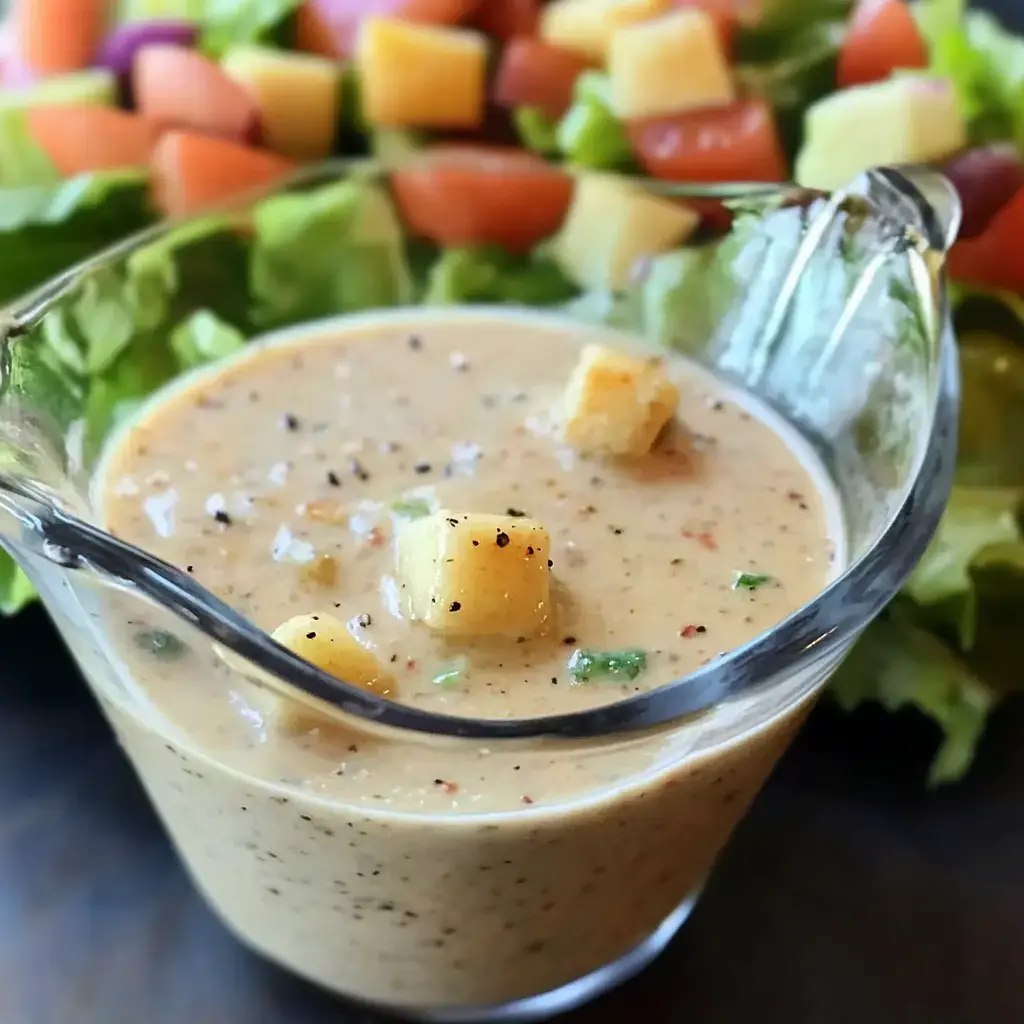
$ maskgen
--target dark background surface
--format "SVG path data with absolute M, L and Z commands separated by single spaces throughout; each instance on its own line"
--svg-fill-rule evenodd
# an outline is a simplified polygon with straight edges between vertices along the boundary
M 936 738 L 929 725 L 911 714 L 890 717 L 871 709 L 847 719 L 823 704 L 742 825 L 691 922 L 654 968 L 612 996 L 565 1019 L 567 1024 L 676 1024 L 1010 1024 L 1024 1021 L 1024 701 L 1014 701 L 997 712 L 970 778 L 959 786 L 928 794 L 920 784 Z M 367 1024 L 375 1018 L 320 995 L 246 953 L 215 921 L 192 890 L 120 751 L 41 610 L 34 609 L 0 628 L 0 1020 L 5 1024 Z M 1024 25 L 1024 2 L 1005 0 L 987 5 Z

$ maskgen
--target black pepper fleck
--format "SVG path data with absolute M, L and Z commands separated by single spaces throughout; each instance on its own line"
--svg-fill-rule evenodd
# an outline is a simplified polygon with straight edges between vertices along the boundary
M 414 334 L 409 336 L 407 340 L 407 344 L 410 350 L 417 351 L 421 350 L 423 346 L 422 339 L 420 336 Z
M 361 613 L 357 619 L 357 623 L 360 627 L 365 628 L 369 627 L 372 623 L 372 616 L 368 613 Z
M 337 473 L 332 470 L 327 472 L 327 479 L 329 484 L 334 487 L 340 487 L 342 482 Z
M 496 543 L 499 548 L 504 548 L 510 544 L 510 539 L 507 533 L 503 531 L 498 531 L 496 539 Z
M 290 413 L 285 413 L 282 419 L 284 427 L 289 431 L 295 431 L 299 429 L 300 423 L 298 417 Z
M 350 472 L 359 480 L 364 482 L 370 480 L 370 473 L 362 464 L 358 459 L 352 459 L 349 465 Z
M 317 635 L 315 631 L 312 631 L 305 634 L 307 639 L 315 639 Z
M 213 517 L 217 522 L 226 526 L 232 524 L 232 518 L 229 513 L 222 509 L 219 509 L 213 513 Z
M 450 603 L 449 612 L 458 612 L 462 607 L 460 601 L 454 601 Z
M 420 462 L 415 464 L 413 468 L 415 473 L 422 475 L 431 472 L 431 467 L 430 463 Z
M 506 514 L 511 517 L 517 518 L 526 517 L 527 513 L 525 511 L 519 510 L 515 508 L 510 507 L 506 509 Z

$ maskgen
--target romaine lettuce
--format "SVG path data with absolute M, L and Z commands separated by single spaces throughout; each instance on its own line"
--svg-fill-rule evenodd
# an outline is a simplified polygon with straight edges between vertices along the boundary
M 573 297 L 578 290 L 554 261 L 539 254 L 517 257 L 495 247 L 454 248 L 443 252 L 430 270 L 424 300 L 429 306 L 472 302 L 483 303 L 509 303 L 541 306 L 562 303 Z

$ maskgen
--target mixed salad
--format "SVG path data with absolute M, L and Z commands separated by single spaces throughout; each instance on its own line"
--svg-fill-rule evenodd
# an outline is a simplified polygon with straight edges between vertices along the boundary
M 391 160 L 395 154 L 424 154 L 390 176 L 390 189 L 356 179 L 260 202 L 248 234 L 226 229 L 224 217 L 203 217 L 139 252 L 121 273 L 97 276 L 66 314 L 45 324 L 39 381 L 81 421 L 87 445 L 175 373 L 232 352 L 259 331 L 296 318 L 410 301 L 567 303 L 584 294 L 623 288 L 634 252 L 701 253 L 699 242 L 722 232 L 734 214 L 719 203 L 648 207 L 619 171 L 684 182 L 792 180 L 826 190 L 879 163 L 928 162 L 944 167 L 965 201 L 964 230 L 950 258 L 965 388 L 959 479 L 938 537 L 901 596 L 861 640 L 835 680 L 832 692 L 843 705 L 917 706 L 945 735 L 930 771 L 933 784 L 953 780 L 966 772 L 988 715 L 1001 697 L 1019 687 L 1013 640 L 1024 625 L 1023 445 L 1018 441 L 1024 390 L 1024 40 L 957 0 L 375 0 L 14 0 L 0 29 L 0 299 L 8 303 L 70 265 L 167 215 L 186 215 L 336 154 Z M 11 615 L 35 597 L 30 583 L 0 551 L 0 608 Z M 676 294 L 708 261 L 686 258 L 669 264 Z M 175 299 L 188 289 L 189 312 Z

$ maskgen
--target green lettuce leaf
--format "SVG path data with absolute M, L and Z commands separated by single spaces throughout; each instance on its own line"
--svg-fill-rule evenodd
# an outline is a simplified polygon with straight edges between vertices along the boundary
M 14 615 L 35 599 L 37 595 L 34 587 L 20 567 L 5 550 L 0 549 L 0 614 L 7 616 Z
M 244 43 L 270 44 L 282 47 L 290 45 L 293 14 L 301 4 L 301 0 L 235 0 L 207 0 L 201 16 L 205 28 L 202 39 L 202 48 L 213 57 L 220 57 L 233 45 Z
M 209 309 L 219 317 L 247 332 L 252 322 L 249 294 L 249 267 L 251 252 L 248 223 L 245 217 L 209 216 L 186 223 L 136 252 L 127 260 L 128 275 L 152 310 L 147 319 L 152 323 L 176 323 L 199 308 Z
M 95 456 L 110 433 L 132 417 L 150 395 L 177 375 L 179 368 L 173 355 L 159 337 L 145 338 L 147 342 L 123 353 L 104 375 L 90 381 L 82 415 L 84 423 L 84 447 L 88 456 Z
M 558 124 L 556 129 L 558 145 L 568 163 L 576 166 L 593 169 L 633 169 L 635 165 L 630 145 L 624 129 L 613 113 L 611 107 L 610 82 L 606 73 L 586 70 L 576 81 L 573 104 Z
M 149 203 L 147 175 L 139 170 L 84 175 L 53 185 L 40 185 L 14 189 L 0 189 L 0 302 L 11 301 L 116 241 L 153 223 L 156 215 Z
M 969 660 L 972 666 L 991 688 L 1000 693 L 1024 691 L 1024 681 L 1019 670 L 1019 654 L 1024 602 L 1024 542 L 1017 540 L 990 544 L 976 552 L 969 568 L 971 580 L 970 601 L 971 627 Z
M 520 141 L 524 147 L 542 156 L 549 157 L 558 155 L 559 150 L 558 127 L 557 122 L 553 121 L 539 108 L 531 106 L 521 106 L 514 109 L 513 119 Z
M 232 355 L 244 346 L 246 339 L 243 333 L 208 310 L 204 309 L 197 311 L 175 328 L 170 335 L 170 346 L 181 370 L 188 370 Z
M 916 6 L 919 22 L 930 48 L 930 73 L 952 80 L 967 124 L 970 140 L 976 144 L 1008 140 L 1024 146 L 1024 39 L 1003 28 L 997 18 L 984 10 L 965 10 L 964 0 L 928 0 Z
M 430 269 L 424 301 L 430 305 L 469 303 L 504 303 L 540 306 L 562 303 L 577 295 L 578 289 L 564 274 L 555 261 L 541 254 L 515 256 L 498 247 L 453 248 L 444 251 Z
M 893 607 L 869 627 L 858 641 L 833 678 L 831 687 L 833 696 L 845 710 L 852 710 L 864 701 L 877 701 L 890 712 L 909 707 L 917 709 L 935 722 L 944 735 L 929 771 L 928 782 L 933 786 L 959 780 L 969 768 L 989 714 L 998 698 L 956 653 L 930 632 L 920 628 Z
M 255 237 L 250 268 L 251 289 L 256 305 L 254 315 L 260 326 L 267 327 L 379 307 L 400 305 L 410 301 L 412 285 L 405 253 L 401 227 L 387 194 L 377 185 L 357 178 L 302 193 L 274 196 L 259 203 L 255 210 Z
M 952 493 L 937 534 L 906 585 L 906 594 L 920 605 L 931 605 L 965 595 L 971 587 L 970 567 L 975 554 L 986 546 L 1021 539 L 1017 515 L 1022 490 L 1015 488 L 956 487 Z
M 1024 489 L 1024 457 L 1019 439 L 1024 428 L 1024 304 L 1018 296 L 953 287 L 951 295 L 959 337 L 963 397 L 956 485 L 936 536 L 889 616 L 869 629 L 837 677 L 832 689 L 842 705 L 850 708 L 862 700 L 879 700 L 887 707 L 914 705 L 940 725 L 947 737 L 930 774 L 932 783 L 956 781 L 966 770 L 987 715 L 1000 695 L 1024 688 L 1017 663 L 1024 602 L 1024 536 L 1021 529 L 1020 504 Z
M 678 250 L 653 259 L 642 287 L 643 319 L 644 330 L 658 344 L 692 354 L 698 354 L 705 346 L 732 300 L 734 282 L 720 244 L 702 246 Z
M 1015 487 L 1024 485 L 1024 446 L 1019 440 L 1024 430 L 1024 347 L 1001 334 L 971 331 L 960 333 L 960 357 L 962 384 L 962 400 L 958 470 L 958 479 L 964 483 L 978 486 Z

